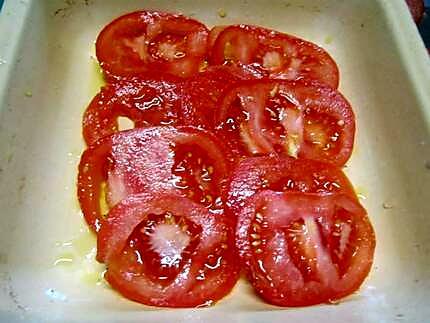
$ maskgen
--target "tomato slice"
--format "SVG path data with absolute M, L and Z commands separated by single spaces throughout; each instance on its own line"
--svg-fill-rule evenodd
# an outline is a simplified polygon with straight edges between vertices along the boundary
M 284 192 L 321 193 L 341 193 L 357 199 L 355 192 L 349 180 L 340 168 L 323 163 L 315 161 L 303 159 L 297 159 L 286 157 L 256 157 L 245 159 L 239 163 L 233 172 L 229 186 L 228 192 L 227 201 L 232 217 L 237 216 L 247 199 L 262 190 L 267 189 L 275 191 Z
M 98 235 L 98 259 L 107 263 L 106 278 L 113 288 L 129 299 L 148 305 L 168 307 L 185 307 L 208 306 L 220 299 L 230 292 L 239 277 L 239 268 L 234 246 L 233 229 L 219 218 L 214 217 L 206 208 L 185 198 L 174 195 L 148 195 L 142 194 L 129 197 L 118 204 L 110 211 L 109 216 Z
M 207 207 L 212 214 L 222 214 L 224 209 L 223 197 L 230 171 L 230 161 L 228 149 L 223 150 L 223 144 L 213 135 L 206 131 L 190 127 L 183 127 L 175 128 L 167 127 L 137 128 L 131 130 L 119 132 L 104 138 L 89 148 L 83 153 L 79 167 L 78 184 L 78 195 L 83 213 L 89 225 L 97 232 L 105 217 L 101 210 L 100 200 L 106 187 L 107 205 L 111 207 L 130 195 L 143 192 L 169 192 L 173 191 Z
M 136 75 L 149 70 L 173 74 L 184 78 L 197 73 L 206 56 L 208 31 L 202 23 L 181 15 L 152 11 L 137 11 L 119 17 L 106 26 L 99 35 L 96 42 L 96 55 L 108 77 L 116 77 Z
M 125 117 L 129 119 L 133 122 L 135 127 L 145 127 L 161 125 L 172 125 L 196 123 L 201 120 L 195 120 L 192 114 L 181 108 L 181 89 L 178 79 L 174 77 L 151 75 L 148 74 L 140 77 L 108 84 L 95 96 L 84 113 L 83 122 L 83 135 L 87 145 L 91 145 L 101 138 L 112 134 L 119 131 L 118 120 L 119 117 Z
M 238 67 L 232 66 L 209 66 L 200 73 L 184 81 L 183 85 L 182 104 L 184 108 L 192 111 L 192 115 L 199 116 L 200 120 L 205 120 L 200 123 L 203 128 L 213 129 L 216 112 L 219 110 L 218 102 L 223 96 L 225 91 L 239 83 L 241 81 L 255 78 L 250 73 Z
M 365 211 L 357 200 L 342 194 L 319 194 L 290 192 L 286 193 L 263 190 L 247 200 L 246 204 L 239 214 L 236 234 L 238 250 L 248 272 L 248 277 L 257 293 L 269 303 L 281 306 L 304 306 L 327 302 L 335 301 L 352 293 L 358 289 L 368 274 L 372 265 L 375 246 L 374 232 Z
M 232 63 L 246 66 L 246 68 L 255 70 L 257 75 L 261 77 L 267 77 L 288 80 L 311 79 L 324 83 L 334 88 L 338 88 L 339 78 L 339 72 L 336 64 L 329 54 L 321 48 L 314 44 L 298 38 L 271 30 L 259 27 L 246 25 L 235 25 L 222 29 L 219 27 L 215 27 L 210 39 L 214 44 L 211 51 L 210 62 L 218 65 Z M 216 36 L 216 41 L 212 40 Z
M 348 160 L 352 152 L 355 130 L 355 117 L 351 107 L 345 98 L 337 91 L 329 87 L 313 82 L 295 81 L 297 82 L 258 80 L 260 81 L 244 81 L 227 92 L 221 103 L 216 123 L 219 133 L 236 153 L 243 156 L 286 153 L 290 156 L 317 160 L 341 166 Z
M 215 43 L 220 33 L 225 29 L 229 27 L 228 25 L 216 25 L 218 26 L 214 26 L 210 31 L 208 37 L 208 50 L 209 54 L 210 52 L 214 46 Z

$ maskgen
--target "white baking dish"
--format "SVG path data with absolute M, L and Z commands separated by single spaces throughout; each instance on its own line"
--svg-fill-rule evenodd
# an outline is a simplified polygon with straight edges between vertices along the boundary
M 55 321 L 190 322 L 257 322 L 389 322 L 400 320 L 407 322 L 429 322 L 430 312 L 430 61 L 402 0 L 354 0 L 188 1 L 135 1 L 81 0 L 55 1 L 6 0 L 0 15 L 0 310 L 0 322 L 30 321 L 35 322 Z M 86 229 L 76 199 L 75 185 L 76 167 L 84 146 L 81 136 L 81 116 L 88 102 L 97 91 L 100 81 L 93 55 L 95 38 L 102 27 L 114 17 L 139 8 L 159 9 L 182 12 L 195 17 L 209 25 L 243 22 L 262 25 L 300 36 L 323 46 L 338 62 L 341 73 L 341 90 L 353 105 L 357 116 L 358 132 L 355 151 L 348 165 L 347 171 L 368 210 L 377 234 L 377 247 L 374 266 L 362 289 L 339 304 L 285 309 L 267 305 L 254 296 L 246 282 L 240 282 L 232 294 L 212 308 L 188 310 L 161 310 L 127 301 L 108 288 L 100 278 L 104 267 L 94 261 L 95 238 Z M 224 19 L 217 14 L 219 8 L 228 13 Z

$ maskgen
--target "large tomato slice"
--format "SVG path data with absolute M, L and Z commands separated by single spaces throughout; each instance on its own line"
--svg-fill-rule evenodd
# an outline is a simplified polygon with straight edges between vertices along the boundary
M 236 234 L 238 250 L 247 270 L 249 279 L 257 293 L 269 303 L 282 306 L 304 306 L 337 300 L 354 292 L 362 283 L 371 268 L 375 246 L 374 232 L 365 211 L 355 199 L 343 194 L 284 193 L 264 190 L 249 198 L 239 214 Z
M 208 30 L 202 23 L 181 15 L 152 11 L 138 11 L 117 18 L 104 28 L 99 35 L 96 42 L 96 55 L 103 69 L 107 72 L 108 76 L 127 76 L 136 75 L 149 70 L 173 74 L 184 78 L 197 73 L 206 56 Z
M 83 153 L 79 167 L 78 184 L 78 196 L 82 211 L 89 225 L 98 232 L 99 225 L 105 218 L 101 210 L 100 199 L 105 191 L 110 208 L 129 195 L 144 192 L 168 192 L 175 191 L 180 195 L 186 196 L 208 208 L 213 215 L 223 213 L 224 204 L 222 197 L 230 171 L 230 164 L 229 153 L 215 136 L 208 132 L 190 127 L 175 128 L 167 127 L 138 128 L 131 130 L 119 132 L 104 138 L 89 148 Z
M 266 77 L 289 80 L 308 79 L 316 80 L 326 84 L 334 88 L 338 88 L 339 78 L 339 72 L 336 64 L 327 52 L 314 44 L 295 37 L 264 28 L 246 25 L 236 25 L 224 28 L 222 27 L 215 27 L 214 32 L 211 32 L 210 41 L 214 43 L 211 51 L 210 62 L 213 64 L 226 64 L 233 63 L 242 65 L 246 68 L 254 71 L 262 77 Z
M 303 159 L 297 159 L 286 157 L 255 157 L 246 159 L 239 163 L 232 174 L 228 192 L 227 202 L 230 210 L 233 214 L 232 216 L 237 215 L 247 199 L 262 190 L 267 189 L 275 191 L 284 192 L 321 193 L 342 193 L 350 196 L 356 199 L 356 195 L 350 182 L 341 169 L 324 163 Z
M 227 225 L 219 218 L 213 216 L 206 208 L 185 198 L 174 195 L 143 195 L 131 196 L 122 201 L 113 208 L 98 235 L 98 259 L 107 263 L 106 278 L 112 287 L 129 299 L 149 305 L 172 307 L 186 307 L 207 306 L 220 299 L 232 289 L 239 276 L 239 268 L 235 253 L 233 234 L 232 228 Z
M 313 82 L 297 81 L 293 82 L 281 81 L 261 80 L 257 81 L 244 81 L 229 91 L 220 104 L 220 109 L 216 121 L 219 132 L 239 155 L 254 155 L 286 153 L 291 156 L 318 160 L 340 166 L 346 162 L 351 154 L 354 140 L 355 128 L 355 117 L 351 107 L 345 98 L 337 91 L 329 87 Z
M 193 122 L 197 122 L 191 114 L 181 108 L 181 89 L 177 78 L 165 76 L 160 77 L 155 74 L 107 84 L 93 99 L 84 113 L 83 122 L 83 135 L 87 145 L 91 145 L 103 137 L 114 133 L 119 130 L 118 123 L 118 117 L 126 117 L 133 121 L 135 127 L 145 127 L 159 125 L 168 125 L 185 124 Z

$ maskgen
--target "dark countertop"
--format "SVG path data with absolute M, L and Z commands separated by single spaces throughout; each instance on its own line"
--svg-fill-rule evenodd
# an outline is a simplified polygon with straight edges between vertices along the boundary
M 421 22 L 418 27 L 422 37 L 425 43 L 427 48 L 430 48 L 430 0 L 425 0 L 425 12 L 423 20 Z

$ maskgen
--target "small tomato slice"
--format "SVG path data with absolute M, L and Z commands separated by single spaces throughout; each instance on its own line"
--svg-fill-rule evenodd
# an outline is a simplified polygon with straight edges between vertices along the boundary
M 238 250 L 247 270 L 249 279 L 257 293 L 269 303 L 281 306 L 306 306 L 326 302 L 335 301 L 352 293 L 358 289 L 368 274 L 372 265 L 375 246 L 374 232 L 365 211 L 357 200 L 343 194 L 319 194 L 290 192 L 286 193 L 264 190 L 251 197 L 239 213 L 236 235 Z
M 197 73 L 206 56 L 208 30 L 202 23 L 181 15 L 152 11 L 137 11 L 119 17 L 106 26 L 99 35 L 96 42 L 96 55 L 108 77 L 134 76 L 149 70 L 173 74 L 184 78 Z
M 142 194 L 129 197 L 118 204 L 110 211 L 109 216 L 98 235 L 98 259 L 107 263 L 107 271 L 105 277 L 113 288 L 129 299 L 148 305 L 167 307 L 185 307 L 208 306 L 220 299 L 230 292 L 239 277 L 239 269 L 234 247 L 233 230 L 219 218 L 213 217 L 207 209 L 186 198 L 175 195 L 148 195 Z
M 233 151 L 242 156 L 273 154 L 287 154 L 293 157 L 297 157 L 317 160 L 341 166 L 348 160 L 352 152 L 355 132 L 355 118 L 352 108 L 345 98 L 337 91 L 327 86 L 314 82 L 294 81 L 296 82 L 260 80 L 258 81 L 243 81 L 237 86 L 230 89 L 220 103 L 220 109 L 217 117 L 216 126 L 220 135 L 224 136 Z
M 100 140 L 84 152 L 80 161 L 78 179 L 78 196 L 82 211 L 89 225 L 96 231 L 105 218 L 101 211 L 100 198 L 105 195 L 109 207 L 114 206 L 123 199 L 130 195 L 143 192 L 166 192 L 175 191 L 180 195 L 186 196 L 208 208 L 212 214 L 223 214 L 224 204 L 222 198 L 230 171 L 230 162 L 228 150 L 222 148 L 223 144 L 213 135 L 206 131 L 190 127 L 183 127 L 175 128 L 167 127 L 138 128 L 113 134 Z
M 340 193 L 348 195 L 356 199 L 356 195 L 350 182 L 340 168 L 323 163 L 315 161 L 303 159 L 297 159 L 286 157 L 256 157 L 245 159 L 238 164 L 232 174 L 228 190 L 227 203 L 233 216 L 237 216 L 247 199 L 262 190 L 267 189 L 275 191 L 284 192 L 321 193 Z
M 338 88 L 339 78 L 339 72 L 336 64 L 327 52 L 313 43 L 285 34 L 259 27 L 246 25 L 234 25 L 223 29 L 220 27 L 215 27 L 210 38 L 214 44 L 211 51 L 210 64 L 236 64 L 243 65 L 246 69 L 254 70 L 256 76 L 288 80 L 311 79 L 324 83 L 334 88 Z M 212 40 L 216 37 L 215 41 Z
M 181 109 L 181 89 L 179 85 L 179 80 L 173 77 L 152 75 L 148 75 L 108 84 L 102 88 L 100 92 L 95 96 L 84 113 L 83 122 L 83 135 L 87 145 L 91 145 L 101 138 L 112 134 L 119 131 L 118 118 L 125 117 L 129 119 L 133 122 L 135 127 L 145 127 L 161 125 L 170 125 L 185 124 L 196 121 L 191 116 Z

